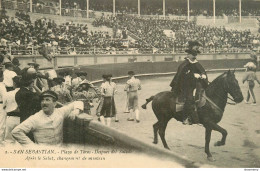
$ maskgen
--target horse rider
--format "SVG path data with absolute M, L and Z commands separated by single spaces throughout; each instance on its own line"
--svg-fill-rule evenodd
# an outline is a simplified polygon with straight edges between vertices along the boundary
M 179 66 L 177 72 L 172 81 L 170 85 L 172 88 L 171 90 L 176 98 L 181 99 L 183 98 L 184 103 L 183 116 L 183 124 L 187 125 L 188 124 L 195 124 L 199 123 L 199 120 L 198 115 L 196 111 L 195 100 L 197 103 L 200 99 L 204 90 L 207 86 L 208 84 L 208 80 L 207 75 L 203 66 L 199 63 L 197 59 L 196 59 L 198 54 L 200 53 L 199 48 L 202 45 L 197 41 L 189 41 L 188 44 L 188 49 L 184 51 L 189 54 L 185 58 L 185 59 Z M 193 93 L 196 88 L 196 91 L 195 98 L 193 97 Z

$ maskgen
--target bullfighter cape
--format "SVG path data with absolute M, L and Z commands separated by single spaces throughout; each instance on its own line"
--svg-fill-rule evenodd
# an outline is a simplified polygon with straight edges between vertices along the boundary
M 197 73 L 201 75 L 204 74 L 207 76 L 206 73 L 205 69 L 203 67 L 199 62 L 192 63 L 188 60 L 190 59 L 185 58 L 184 62 L 181 63 L 178 68 L 177 72 L 172 81 L 170 84 L 171 88 L 172 86 L 172 91 L 173 91 L 175 95 L 179 95 L 181 92 L 185 91 L 187 87 L 191 87 L 192 85 L 195 89 L 196 85 L 196 81 L 194 75 L 194 73 Z M 208 77 L 205 79 L 200 79 L 202 85 L 204 89 L 207 87 L 208 83 Z

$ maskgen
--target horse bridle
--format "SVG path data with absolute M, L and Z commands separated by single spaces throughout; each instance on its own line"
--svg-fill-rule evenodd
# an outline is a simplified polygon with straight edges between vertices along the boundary
M 227 93 L 227 98 L 231 100 L 231 101 L 235 102 L 233 103 L 227 102 L 227 104 L 232 105 L 236 105 L 237 103 L 236 104 L 235 100 L 228 96 L 228 94 L 229 94 L 227 90 L 228 88 L 229 90 L 229 86 L 226 82 L 226 84 L 224 84 L 224 91 Z M 219 95 L 215 93 L 213 94 L 220 98 L 224 100 L 226 99 L 224 98 Z M 208 81 L 209 84 L 212 82 Z M 227 88 L 226 87 L 225 85 L 227 85 Z M 216 105 L 216 104 L 215 103 L 215 105 Z
M 228 96 L 229 94 L 225 87 L 226 84 L 227 86 L 228 91 L 229 90 L 229 86 L 226 82 L 224 85 L 224 89 L 227 94 L 227 98 L 234 102 L 234 103 L 227 102 L 227 104 L 234 105 L 236 105 L 237 104 L 234 99 Z

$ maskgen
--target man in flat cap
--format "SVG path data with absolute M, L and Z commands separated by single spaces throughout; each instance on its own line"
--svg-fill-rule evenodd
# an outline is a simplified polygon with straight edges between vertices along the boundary
M 172 81 L 170 85 L 172 88 L 173 93 L 175 97 L 180 99 L 180 97 L 182 97 L 184 101 L 183 120 L 183 124 L 190 124 L 195 123 L 193 124 L 199 123 L 199 119 L 196 111 L 195 110 L 195 100 L 199 101 L 201 95 L 204 89 L 207 87 L 208 83 L 208 79 L 205 70 L 202 65 L 198 62 L 196 58 L 198 53 L 200 53 L 199 48 L 202 45 L 197 41 L 189 41 L 188 44 L 188 49 L 184 51 L 188 53 L 188 54 L 184 61 L 179 66 L 177 72 Z M 196 88 L 196 94 L 194 100 L 193 93 Z
M 41 106 L 42 110 L 29 117 L 29 118 L 15 128 L 12 132 L 13 137 L 22 145 L 28 145 L 34 143 L 25 135 L 29 132 L 32 131 L 34 138 L 36 144 L 47 145 L 62 145 L 63 139 L 63 123 L 65 118 L 69 118 L 73 119 L 83 110 L 84 106 L 83 102 L 77 101 L 63 107 L 59 108 L 55 108 L 58 98 L 57 94 L 51 90 L 47 90 L 40 95 Z

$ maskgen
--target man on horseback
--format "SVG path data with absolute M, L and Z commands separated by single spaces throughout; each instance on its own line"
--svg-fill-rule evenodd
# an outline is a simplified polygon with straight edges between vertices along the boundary
M 199 102 L 203 92 L 206 87 L 207 87 L 208 83 L 208 79 L 205 70 L 202 65 L 198 62 L 196 58 L 198 53 L 200 53 L 199 48 L 202 45 L 197 41 L 189 41 L 188 44 L 188 49 L 184 51 L 188 53 L 188 54 L 184 61 L 179 66 L 177 72 L 172 81 L 170 85 L 172 87 L 171 91 L 173 91 L 174 96 L 179 99 L 183 99 L 184 103 L 183 118 L 183 124 L 187 125 L 188 124 L 195 124 L 199 123 L 199 120 L 198 115 L 196 109 L 195 102 Z M 196 88 L 196 91 L 195 98 L 193 97 L 193 93 Z

